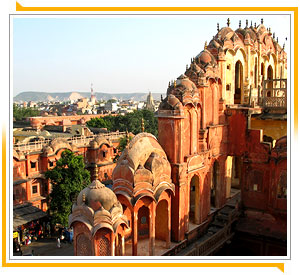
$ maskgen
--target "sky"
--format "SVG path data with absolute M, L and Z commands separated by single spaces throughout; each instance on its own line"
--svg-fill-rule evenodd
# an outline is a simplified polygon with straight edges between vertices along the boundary
M 180 74 L 184 73 L 186 65 L 190 64 L 190 60 L 203 50 L 205 41 L 209 42 L 217 32 L 217 22 L 221 28 L 226 26 L 228 16 L 231 22 L 230 27 L 234 30 L 238 28 L 240 19 L 244 28 L 246 24 L 246 18 L 251 23 L 260 24 L 261 18 L 264 18 L 264 25 L 272 30 L 279 39 L 280 44 L 286 43 L 286 49 L 290 41 L 290 17 L 286 15 L 217 15 L 142 15 L 130 16 L 126 15 L 112 16 L 32 16 L 28 17 L 14 16 L 12 20 L 11 36 L 13 40 L 11 50 L 11 55 L 13 96 L 25 91 L 56 92 L 89 92 L 92 83 L 95 92 L 116 93 L 143 92 L 156 92 L 165 94 L 169 81 L 176 79 Z

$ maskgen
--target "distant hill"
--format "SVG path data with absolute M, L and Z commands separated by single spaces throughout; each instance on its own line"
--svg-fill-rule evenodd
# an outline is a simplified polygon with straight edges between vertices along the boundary
M 22 92 L 13 98 L 14 101 L 32 101 L 36 102 L 43 101 L 41 102 L 57 101 L 61 101 L 76 100 L 83 97 L 90 97 L 90 92 L 75 92 L 53 93 L 41 92 L 29 91 L 25 91 L 27 92 Z M 119 100 L 128 100 L 130 99 L 138 101 L 145 101 L 147 97 L 148 93 L 113 93 L 111 94 L 98 92 L 94 94 L 98 100 L 102 99 L 104 100 L 108 100 L 112 98 L 115 98 Z M 152 93 L 153 98 L 156 100 L 160 100 L 161 96 L 161 93 Z M 165 93 L 162 95 L 165 96 Z

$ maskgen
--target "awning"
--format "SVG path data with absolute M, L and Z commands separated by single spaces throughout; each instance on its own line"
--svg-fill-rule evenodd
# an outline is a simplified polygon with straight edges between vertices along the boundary
M 47 216 L 47 213 L 36 207 L 28 204 L 25 205 L 15 206 L 13 210 L 13 227 L 15 231 L 17 228 L 18 227 L 34 220 L 36 220 L 44 217 Z

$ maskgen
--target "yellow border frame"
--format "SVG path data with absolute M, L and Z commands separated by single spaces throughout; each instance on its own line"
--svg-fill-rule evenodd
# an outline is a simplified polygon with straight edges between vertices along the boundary
M 67 267 L 276 267 L 284 273 L 284 263 L 146 263 L 148 262 L 140 263 L 6 263 L 6 247 L 7 243 L 6 238 L 6 132 L 4 127 L 2 133 L 2 226 L 3 230 L 2 235 L 2 266 L 5 267 Z M 292 11 L 294 14 L 294 129 L 295 137 L 297 137 L 298 131 L 298 7 L 24 7 L 17 2 L 16 3 L 16 11 Z

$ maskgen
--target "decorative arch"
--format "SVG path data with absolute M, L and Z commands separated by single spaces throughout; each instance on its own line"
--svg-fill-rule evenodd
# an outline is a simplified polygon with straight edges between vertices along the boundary
M 244 74 L 244 70 L 243 63 L 239 60 L 238 59 L 235 63 L 235 79 L 234 100 L 234 104 L 240 104 L 243 102 L 243 98 L 244 90 L 243 92 Z
M 195 174 L 194 174 L 190 181 L 189 203 L 189 218 L 190 222 L 192 222 L 198 224 L 200 223 L 200 179 L 199 175 Z
M 94 238 L 95 255 L 98 256 L 114 256 L 114 234 L 111 230 L 106 227 L 102 227 L 95 233 Z

